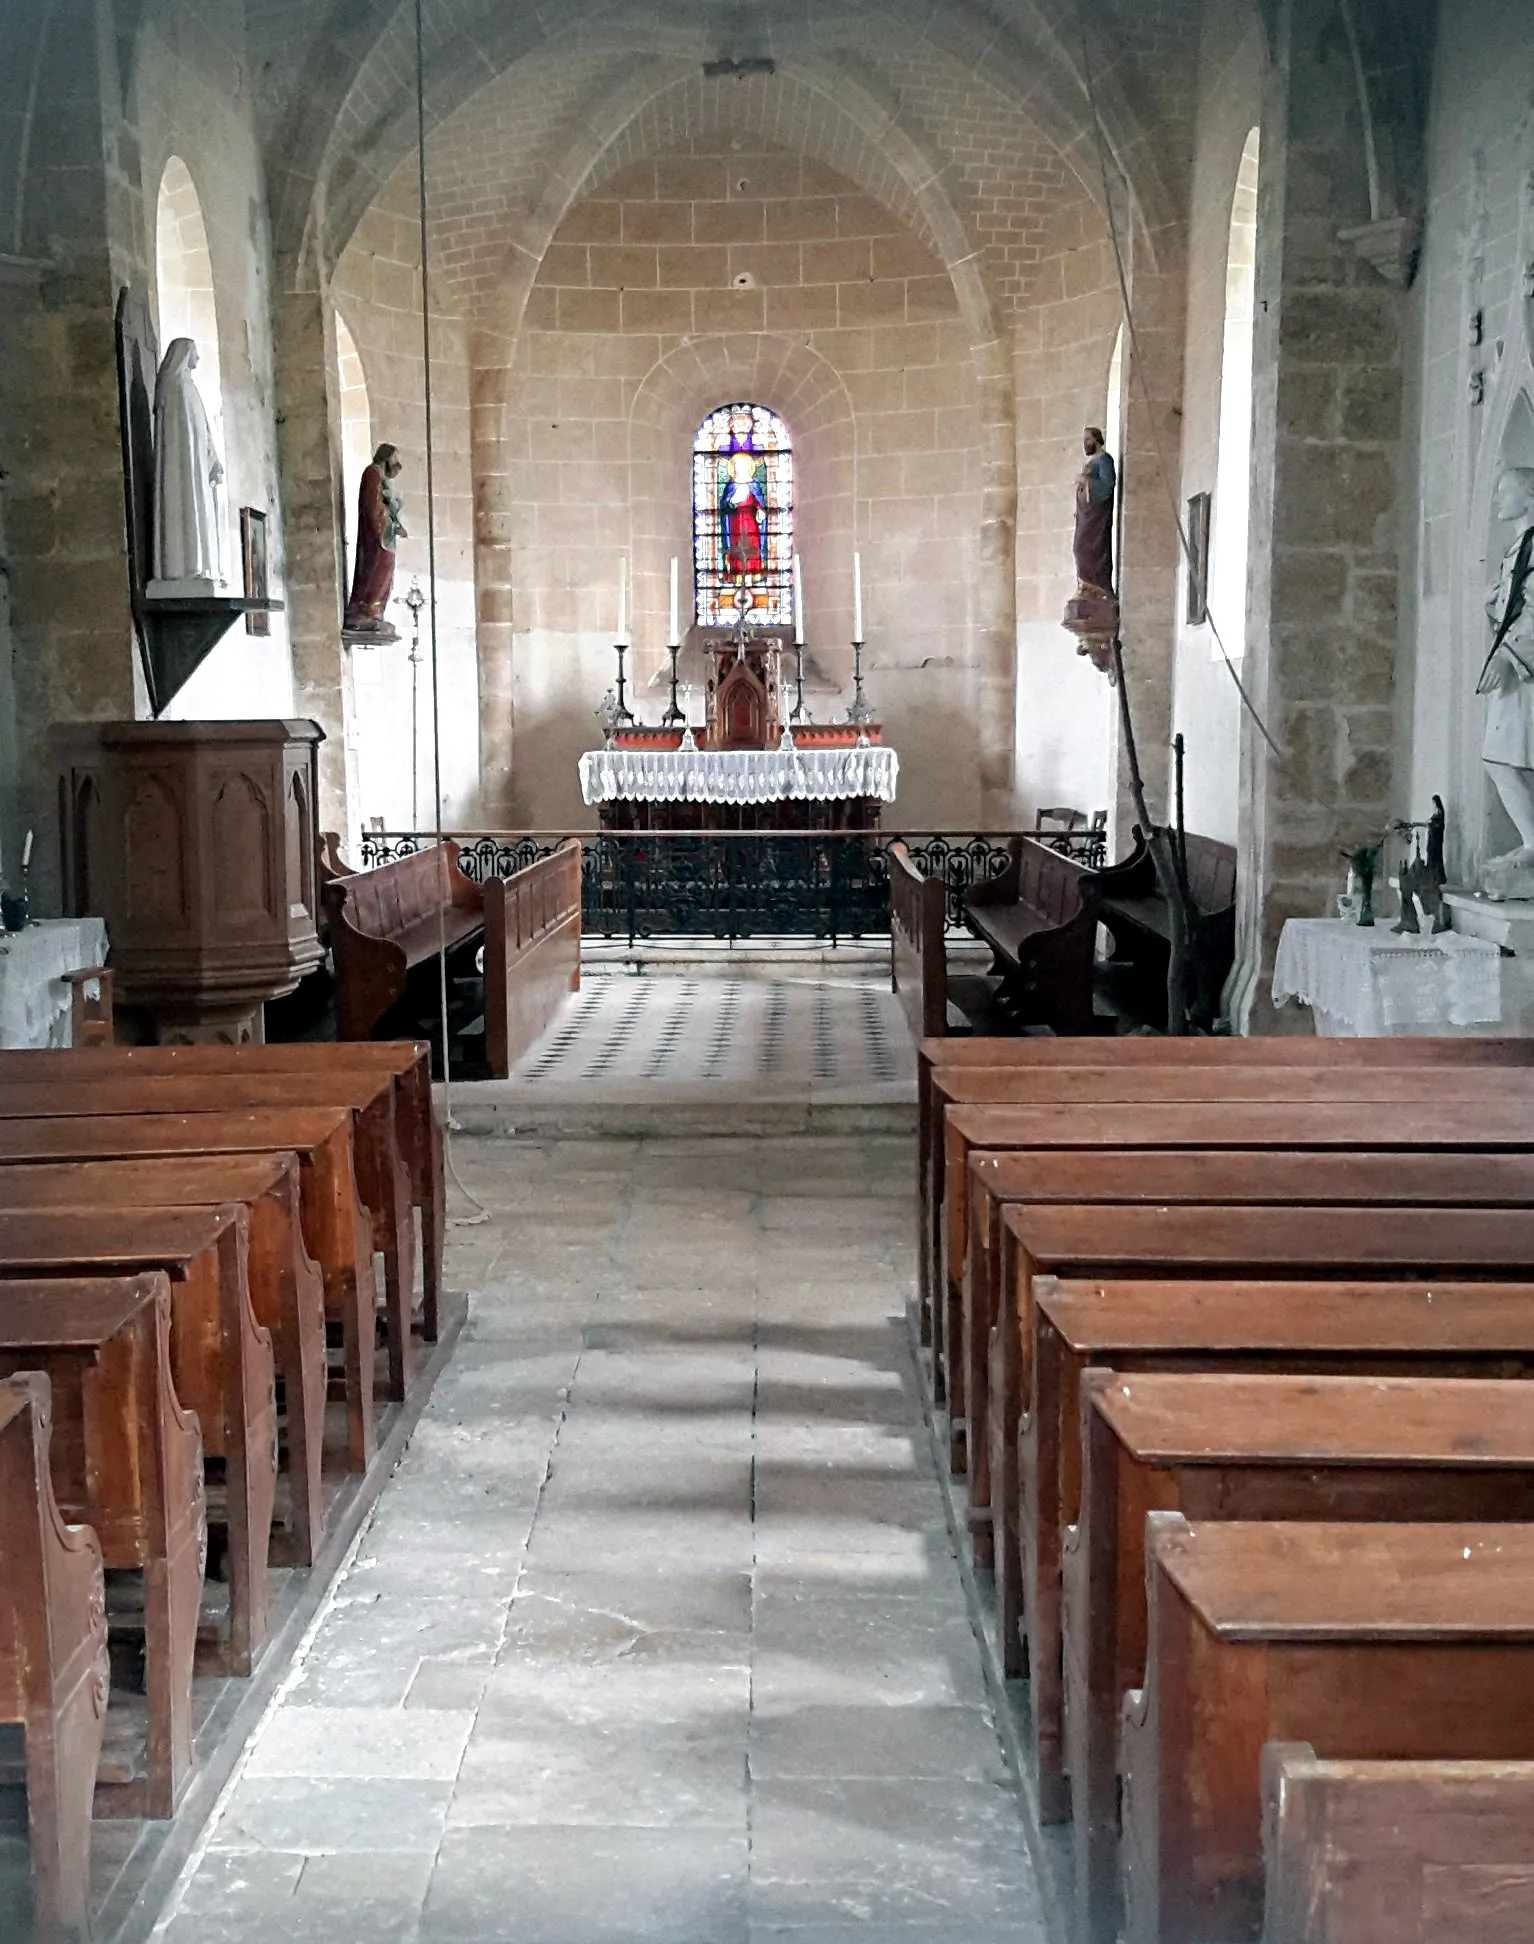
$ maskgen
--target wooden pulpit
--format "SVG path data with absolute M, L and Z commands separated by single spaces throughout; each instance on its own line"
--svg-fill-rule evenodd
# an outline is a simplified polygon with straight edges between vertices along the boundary
M 55 727 L 65 902 L 70 914 L 99 913 L 107 922 L 121 1036 L 145 1037 L 161 1043 L 236 1042 L 262 1037 L 262 1007 L 291 992 L 323 959 L 317 933 L 317 751 L 324 732 L 310 720 L 71 723 Z

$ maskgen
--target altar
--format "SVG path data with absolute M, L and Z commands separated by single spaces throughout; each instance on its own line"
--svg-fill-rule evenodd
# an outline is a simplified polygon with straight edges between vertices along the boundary
M 644 727 L 631 717 L 613 719 L 606 746 L 581 756 L 579 770 L 583 802 L 597 809 L 604 831 L 878 831 L 883 804 L 895 802 L 899 768 L 897 752 L 883 744 L 880 724 L 862 720 L 813 725 L 803 715 L 802 698 L 793 710 L 787 708 L 781 669 L 783 645 L 776 631 L 711 631 L 705 724 L 696 730 L 680 720 L 674 693 L 669 721 L 657 728 Z

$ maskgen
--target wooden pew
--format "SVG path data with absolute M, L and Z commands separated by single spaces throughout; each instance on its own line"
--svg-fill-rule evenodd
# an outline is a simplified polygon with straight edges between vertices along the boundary
M 107 1569 L 135 1569 L 142 1573 L 147 1729 L 141 1773 L 134 1781 L 99 1788 L 96 1807 L 103 1815 L 165 1817 L 173 1815 L 193 1768 L 191 1684 L 206 1551 L 206 1516 L 202 1442 L 198 1420 L 177 1402 L 171 1368 L 171 1289 L 163 1273 L 128 1278 L 73 1281 L 0 1282 L 0 1381 L 27 1370 L 41 1370 L 51 1383 L 54 1419 L 51 1465 L 54 1492 L 64 1519 L 93 1528 Z
M 967 1160 L 970 1149 L 1053 1148 L 1063 1149 L 1150 1148 L 1373 1150 L 1524 1150 L 1534 1139 L 1534 1104 L 1449 1100 L 1437 1107 L 1412 1103 L 1390 1104 L 1388 1113 L 1364 1100 L 1262 1103 L 1256 1101 L 1115 1103 L 1099 1102 L 1064 1111 L 1038 1102 L 1026 1107 L 951 1107 L 946 1114 L 946 1231 L 960 1236 L 967 1231 Z M 942 1350 L 951 1385 L 963 1379 L 956 1353 L 960 1291 L 943 1269 L 946 1343 Z M 950 1417 L 963 1419 L 964 1400 L 949 1393 Z
M 547 1030 L 567 994 L 581 987 L 582 844 L 572 837 L 550 856 L 537 860 L 507 879 L 491 878 L 484 884 L 485 950 L 484 970 L 486 1061 L 491 1078 L 508 1078 L 513 1065 Z
M 1122 1695 L 1143 1683 L 1146 1647 L 1145 1516 L 1154 1511 L 1180 1512 L 1191 1520 L 1471 1522 L 1534 1521 L 1534 1383 L 1344 1377 L 1086 1372 L 1081 1401 L 1081 1510 L 1063 1545 L 1065 1771 L 1069 1777 L 1080 1936 L 1094 1944 L 1114 1944 L 1118 1927 L 1117 1719 Z
M 395 1084 L 395 1127 L 415 1206 L 421 1215 L 425 1335 L 434 1342 L 439 1312 L 445 1232 L 445 1178 L 442 1131 L 433 1103 L 429 1048 L 424 1041 L 349 1042 L 307 1042 L 294 1044 L 190 1045 L 110 1048 L 111 1064 L 129 1071 L 256 1074 L 389 1073 Z M 44 1052 L 0 1053 L 0 1082 L 39 1073 L 46 1077 L 79 1070 L 65 1053 Z M 106 1049 L 91 1048 L 92 1061 Z
M 231 1672 L 247 1675 L 266 1636 L 270 1603 L 268 1545 L 275 1497 L 277 1438 L 273 1353 L 270 1333 L 257 1323 L 250 1304 L 247 1270 L 249 1218 L 242 1206 L 213 1209 L 0 1213 L 0 1273 L 12 1279 L 130 1274 L 153 1269 L 165 1270 L 172 1284 L 172 1344 L 176 1395 L 199 1419 L 206 1456 L 223 1460 L 230 1603 L 224 1652 Z
M 405 994 L 410 969 L 438 957 L 439 951 L 471 945 L 482 936 L 485 924 L 483 892 L 458 866 L 459 845 L 448 839 L 372 869 L 325 881 L 321 891 L 338 991 L 338 1037 L 344 1041 L 367 1041 L 379 1021 Z
M 998 998 L 1004 1009 L 1021 1024 L 1045 1025 L 1064 1035 L 1093 1033 L 1092 974 L 1096 933 L 1095 872 L 1031 835 L 1013 837 L 1011 861 L 1004 872 L 971 887 L 964 898 L 964 916 L 971 930 L 990 948 L 1001 983 Z
M 1166 995 L 1170 948 L 1170 914 L 1146 840 L 1137 832 L 1138 848 L 1130 858 L 1101 872 L 1098 884 L 1098 918 L 1114 937 L 1114 957 L 1128 962 L 1130 973 L 1129 1006 L 1136 1021 L 1163 1031 L 1166 1025 Z M 1234 952 L 1237 857 L 1235 847 L 1194 833 L 1186 833 L 1183 840 L 1190 909 L 1188 944 L 1188 1009 L 1192 1024 L 1207 1030 L 1215 1021 Z
M 954 1077 L 986 1068 L 1008 1069 L 1019 1076 L 1016 1104 L 1025 1103 L 1027 1076 L 1057 1067 L 1112 1064 L 1126 1071 L 1196 1065 L 1222 1071 L 1247 1065 L 1370 1069 L 1395 1066 L 1534 1065 L 1534 1039 L 1486 1038 L 1389 1038 L 1340 1041 L 1303 1037 L 1168 1038 L 1128 1036 L 1113 1039 L 953 1037 L 924 1040 L 918 1050 L 918 1187 L 922 1341 L 930 1342 L 944 1192 L 943 1110 L 934 1101 L 934 1080 L 938 1073 Z
M 44 1938 L 87 1936 L 91 1815 L 109 1681 L 101 1547 L 90 1529 L 66 1525 L 55 1500 L 49 1469 L 50 1411 L 47 1378 L 35 1373 L 0 1382 L 0 1531 L 5 1537 L 5 1572 L 0 1575 L 0 1720 L 24 1731 L 34 1922 Z
M 1022 1449 L 1036 1411 L 1032 1385 L 1036 1286 L 1042 1278 L 1249 1280 L 1416 1279 L 1439 1273 L 1446 1280 L 1523 1281 L 1534 1256 L 1534 1210 L 1400 1209 L 1383 1222 L 1339 1207 L 1125 1206 L 1063 1206 L 1009 1208 L 1005 1225 L 1015 1251 L 1010 1300 L 998 1329 L 997 1445 L 1016 1431 L 1020 1471 L 1030 1463 Z M 1059 1620 L 1059 1493 L 1051 1500 L 1050 1481 L 1059 1477 L 1063 1454 L 1036 1441 L 1030 1457 L 1038 1504 L 1019 1503 L 1023 1480 L 1000 1469 L 991 1482 L 993 1532 L 998 1556 L 998 1610 L 1004 1640 L 1016 1623 L 1015 1595 L 1020 1577 L 1030 1645 L 1047 1640 L 1048 1651 L 1035 1682 L 1049 1680 L 1058 1664 Z M 1004 1535 L 1019 1533 L 1020 1567 L 1002 1568 Z M 1076 1426 L 1054 1429 L 1068 1451 Z
M 943 879 L 924 876 L 912 863 L 906 845 L 897 841 L 890 848 L 892 986 L 915 1040 L 945 1036 L 948 1031 L 947 975 L 945 939 L 947 894 Z
M 1171 1069 L 1127 1070 L 1112 1064 L 1052 1069 L 1027 1078 L 1028 1106 L 1088 1106 L 1111 1102 L 1303 1105 L 1310 1102 L 1365 1101 L 1418 1106 L 1428 1097 L 1446 1103 L 1483 1100 L 1521 1104 L 1534 1098 L 1525 1070 L 1483 1065 L 1433 1070 L 1430 1086 L 1417 1068 L 1270 1069 L 1251 1063 L 1227 1072 L 1199 1065 Z M 939 1285 L 946 1294 L 941 1334 L 948 1387 L 963 1380 L 954 1369 L 954 1352 L 958 1349 L 963 1278 L 962 1257 L 967 1233 L 965 1143 L 955 1139 L 950 1126 L 945 1163 L 946 1198 L 940 1235 L 945 1275 Z M 934 1076 L 935 1098 L 951 1122 L 953 1109 L 992 1106 L 998 1113 L 1015 1104 L 1016 1086 L 1007 1070 L 981 1070 Z M 1017 1145 L 1005 1137 L 1005 1120 L 997 1120 L 994 1148 Z
M 1525 1944 L 1534 1934 L 1534 1763 L 1321 1760 L 1309 1744 L 1268 1743 L 1263 1756 L 1264 1944 L 1498 1944 Z
M 393 1086 L 388 1075 L 225 1074 L 156 1074 L 151 1085 L 134 1072 L 20 1081 L 8 1079 L 0 1092 L 0 1120 L 175 1113 L 213 1115 L 243 1108 L 340 1108 L 352 1115 L 356 1185 L 372 1221 L 373 1246 L 385 1256 L 385 1311 L 388 1319 L 388 1395 L 397 1401 L 405 1396 L 411 1323 L 414 1251 L 410 1193 L 395 1132 Z M 436 1328 L 435 1318 L 426 1318 L 425 1327 Z
M 1145 1688 L 1126 1697 L 1122 1721 L 1123 1869 L 1126 1944 L 1232 1944 L 1260 1938 L 1262 1919 L 1261 1762 L 1268 1740 L 1308 1741 L 1326 1758 L 1528 1760 L 1534 1753 L 1534 1627 L 1528 1595 L 1534 1576 L 1534 1526 L 1460 1525 L 1189 1523 L 1176 1513 L 1153 1513 L 1148 1549 L 1148 1650 Z
M 969 1158 L 967 1203 L 969 1240 L 964 1256 L 960 1334 L 966 1422 L 966 1475 L 970 1524 L 978 1565 L 991 1567 L 990 1478 L 999 1458 L 993 1447 L 989 1405 L 989 1372 L 999 1353 L 993 1339 L 998 1320 L 1002 1222 L 1008 1205 L 1071 1203 L 1331 1204 L 1379 1207 L 1420 1205 L 1502 1207 L 1534 1205 L 1534 1156 L 1520 1154 L 1320 1153 L 1302 1150 L 1212 1152 L 1107 1150 L 1099 1152 L 973 1151 Z M 997 1425 L 1002 1453 L 1010 1448 L 1016 1425 Z
M 370 1223 L 358 1197 L 353 1166 L 350 1116 L 342 1109 L 264 1109 L 222 1114 L 82 1116 L 0 1122 L 0 1163 L 59 1163 L 83 1160 L 257 1154 L 286 1149 L 297 1154 L 301 1169 L 302 1226 L 305 1244 L 323 1271 L 327 1312 L 343 1323 L 350 1469 L 365 1472 L 375 1449 L 373 1400 L 375 1295 Z
M 326 1393 L 324 1278 L 302 1241 L 300 1166 L 294 1154 L 204 1156 L 23 1165 L 0 1162 L 0 1210 L 23 1211 L 112 1205 L 132 1209 L 244 1205 L 250 1217 L 249 1278 L 252 1307 L 258 1321 L 270 1331 L 286 1403 L 292 1563 L 310 1566 L 325 1523 L 322 1472 Z

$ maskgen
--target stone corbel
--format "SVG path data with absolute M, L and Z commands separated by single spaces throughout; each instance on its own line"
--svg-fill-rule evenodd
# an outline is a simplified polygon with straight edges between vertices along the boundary
M 1404 290 L 1413 282 L 1421 253 L 1425 210 L 1424 152 L 1433 37 L 1433 12 L 1426 0 L 1371 0 L 1369 7 L 1360 7 L 1357 0 L 1337 0 L 1356 83 L 1370 208 L 1370 221 L 1338 231 L 1338 238 L 1387 282 Z

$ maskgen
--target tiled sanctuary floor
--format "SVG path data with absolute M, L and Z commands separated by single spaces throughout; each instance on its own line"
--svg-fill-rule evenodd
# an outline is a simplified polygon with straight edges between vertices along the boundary
M 1037 1944 L 1042 1936 L 1017 1806 L 1007 1784 L 920 1414 L 903 1319 L 912 1274 L 911 1149 L 902 1139 L 458 1141 L 458 1169 L 493 1219 L 450 1231 L 452 1281 L 471 1290 L 471 1321 L 414 1440 L 164 1922 L 167 1944 L 759 1944 Z

